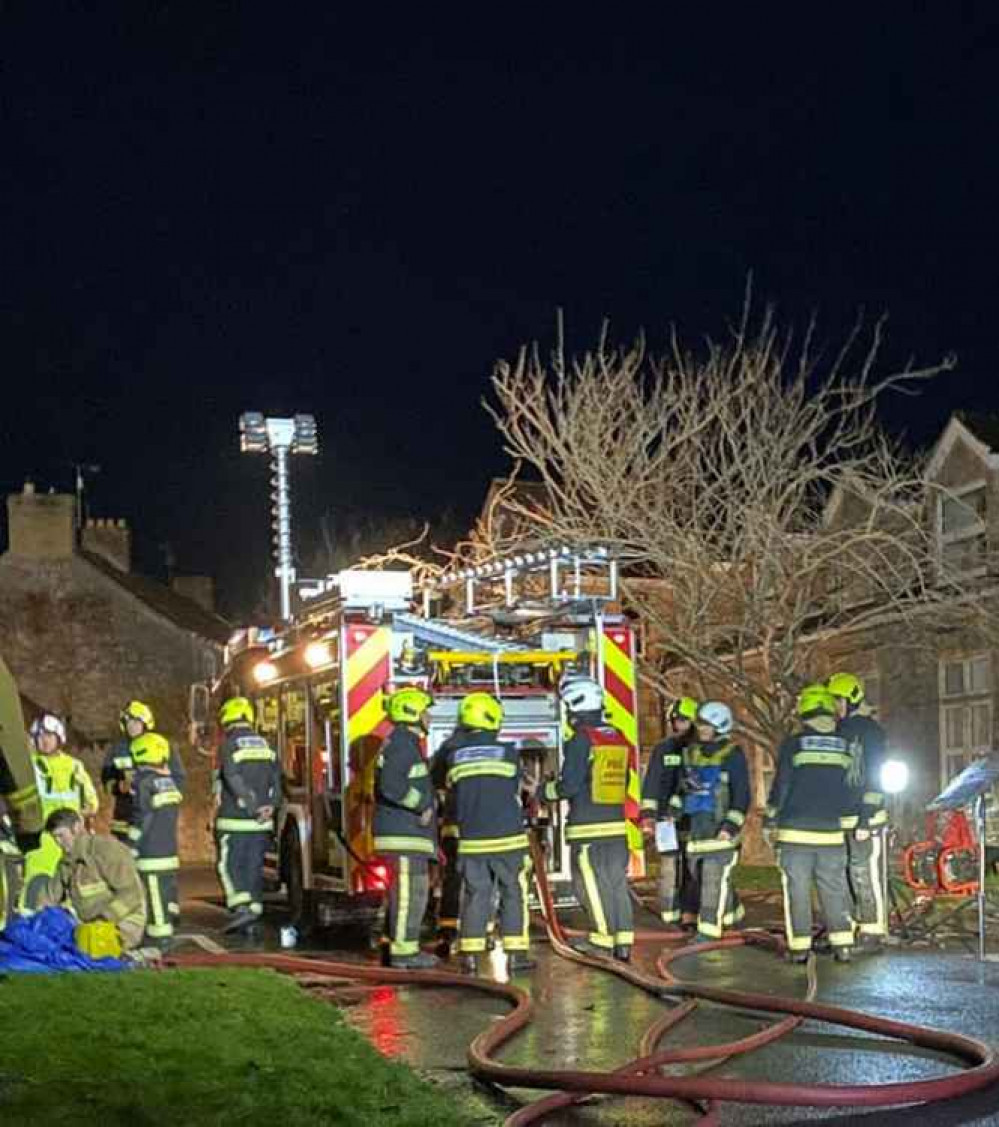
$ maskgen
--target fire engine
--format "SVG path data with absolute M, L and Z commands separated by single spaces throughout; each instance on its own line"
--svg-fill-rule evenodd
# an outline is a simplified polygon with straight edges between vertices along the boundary
M 285 887 L 293 919 L 313 914 L 321 925 L 358 918 L 381 907 L 387 874 L 372 848 L 375 775 L 380 747 L 389 729 L 384 710 L 385 695 L 408 683 L 427 688 L 434 697 L 425 749 L 430 759 L 454 728 L 461 696 L 478 688 L 500 697 L 506 717 L 501 737 L 518 745 L 529 769 L 546 778 L 561 768 L 563 725 L 556 689 L 566 671 L 587 672 L 604 684 L 607 715 L 631 743 L 633 775 L 627 814 L 633 822 L 634 872 L 640 869 L 635 631 L 619 610 L 616 562 L 605 549 L 565 547 L 487 561 L 418 585 L 409 571 L 345 570 L 301 592 L 302 612 L 280 632 L 246 629 L 232 637 L 218 682 L 192 689 L 192 715 L 200 724 L 199 742 L 205 745 L 219 701 L 238 692 L 254 702 L 258 728 L 280 755 L 284 786 L 269 874 Z M 572 901 L 563 809 L 540 809 L 534 812 L 544 840 L 549 876 L 558 901 Z

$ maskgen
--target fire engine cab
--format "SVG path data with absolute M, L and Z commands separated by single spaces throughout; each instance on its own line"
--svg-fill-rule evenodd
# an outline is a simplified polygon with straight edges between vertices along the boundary
M 425 752 L 430 759 L 454 728 L 461 697 L 478 688 L 500 697 L 506 717 L 501 737 L 518 745 L 529 769 L 543 777 L 557 775 L 562 763 L 563 724 L 556 689 L 565 671 L 589 672 L 603 683 L 608 717 L 630 741 L 635 782 L 629 796 L 636 872 L 640 869 L 637 709 L 634 632 L 618 608 L 617 565 L 606 550 L 560 548 L 497 559 L 450 573 L 417 587 L 408 571 L 347 570 L 328 578 L 302 594 L 302 612 L 279 633 L 247 628 L 230 639 L 224 671 L 214 686 L 194 686 L 192 711 L 202 746 L 219 737 L 212 724 L 220 701 L 240 693 L 254 702 L 258 729 L 280 755 L 284 791 L 269 874 L 285 887 L 294 919 L 313 914 L 321 925 L 361 918 L 381 907 L 387 874 L 373 849 L 374 783 L 380 747 L 389 729 L 384 710 L 385 695 L 408 683 L 425 687 L 434 697 Z M 542 807 L 525 813 L 541 828 L 550 880 L 558 901 L 572 901 L 563 809 Z

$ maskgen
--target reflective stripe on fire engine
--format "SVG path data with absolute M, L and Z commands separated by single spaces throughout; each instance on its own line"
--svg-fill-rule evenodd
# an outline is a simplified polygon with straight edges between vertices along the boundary
M 524 849 L 528 848 L 528 839 L 525 832 L 505 837 L 492 839 L 470 839 L 466 838 L 459 840 L 459 855 L 497 853 Z
M 627 837 L 627 821 L 623 821 L 569 825 L 566 830 L 566 839 L 571 841 L 601 838 Z
M 375 836 L 374 841 L 375 852 L 398 853 L 415 853 L 435 855 L 436 851 L 433 841 L 427 838 L 407 836 L 395 835 L 391 836 Z

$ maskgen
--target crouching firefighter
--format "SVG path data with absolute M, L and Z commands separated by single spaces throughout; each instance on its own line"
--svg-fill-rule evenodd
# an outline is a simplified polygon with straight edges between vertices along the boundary
M 690 860 L 696 866 L 700 892 L 696 937 L 702 942 L 720 938 L 725 928 L 740 924 L 745 913 L 733 886 L 732 876 L 739 857 L 739 847 L 750 801 L 750 788 L 747 764 L 743 750 L 730 739 L 733 727 L 731 708 L 722 702 L 710 701 L 700 706 L 697 716 L 695 740 L 683 750 L 683 764 L 679 777 L 679 804 L 669 801 L 689 819 L 690 835 L 687 847 Z
M 564 758 L 560 779 L 547 782 L 543 796 L 548 801 L 569 800 L 569 813 L 566 836 L 569 843 L 572 878 L 577 898 L 586 908 L 591 927 L 587 941 L 572 944 L 582 951 L 629 961 L 634 940 L 632 907 L 627 880 L 629 853 L 625 807 L 630 746 L 624 735 L 603 720 L 603 689 L 592 677 L 568 676 L 560 683 L 559 694 L 573 732 L 563 749 Z
M 134 762 L 132 823 L 129 834 L 138 869 L 146 894 L 148 906 L 147 938 L 153 946 L 165 949 L 170 945 L 180 913 L 177 879 L 179 864 L 177 840 L 177 825 L 182 796 L 172 777 L 168 765 L 171 753 L 169 742 L 156 732 L 149 732 L 131 741 L 130 750 Z
M 455 796 L 455 814 L 458 826 L 458 865 L 462 880 L 460 947 L 463 971 L 475 974 L 478 970 L 478 956 L 486 951 L 488 924 L 493 913 L 494 896 L 498 893 L 499 928 L 511 973 L 531 968 L 535 963 L 529 956 L 529 900 L 530 863 L 521 796 L 524 785 L 516 746 L 498 740 L 503 718 L 501 702 L 486 692 L 474 692 L 461 699 L 457 732 L 446 744 L 447 782 Z
M 435 820 L 435 796 L 421 742 L 427 731 L 427 713 L 432 703 L 431 695 L 419 687 L 407 686 L 389 695 L 386 711 L 393 728 L 378 756 L 375 786 L 374 851 L 383 857 L 390 869 L 387 920 L 391 966 L 424 969 L 436 966 L 438 959 L 419 949 L 420 931 L 429 896 L 429 864 L 437 855 Z
M 872 716 L 865 702 L 864 683 L 851 673 L 833 674 L 826 686 L 836 700 L 839 722 L 838 733 L 846 739 L 856 764 L 854 808 L 842 823 L 846 830 L 847 870 L 853 905 L 853 918 L 857 925 L 862 951 L 879 952 L 887 930 L 886 890 L 883 879 L 882 854 L 887 847 L 888 818 L 880 777 L 886 756 L 886 740 L 884 730 Z
M 682 770 L 684 748 L 694 741 L 698 704 L 693 698 L 683 697 L 673 702 L 668 715 L 671 734 L 651 751 L 642 789 L 642 830 L 646 838 L 655 839 L 657 823 L 671 823 L 676 840 L 675 848 L 659 852 L 659 879 L 660 915 L 664 923 L 692 930 L 696 923 L 699 896 L 694 866 L 688 857 L 689 819 L 683 815 L 679 784 Z
M 218 782 L 220 797 L 215 824 L 218 853 L 217 871 L 224 891 L 226 906 L 233 915 L 224 930 L 228 932 L 250 931 L 259 923 L 263 914 L 263 872 L 266 853 L 274 832 L 274 813 L 281 797 L 281 774 L 277 754 L 254 728 L 253 704 L 245 696 L 225 700 L 219 711 L 219 721 L 225 733 L 219 756 Z
M 846 872 L 846 848 L 842 821 L 852 806 L 854 761 L 847 740 L 837 733 L 835 699 L 824 685 L 807 685 L 799 695 L 797 704 L 801 729 L 785 739 L 779 747 L 777 769 L 767 806 L 765 828 L 775 839 L 783 886 L 785 926 L 790 961 L 806 963 L 812 947 L 812 888 L 816 888 L 836 960 L 849 962 L 853 936 Z

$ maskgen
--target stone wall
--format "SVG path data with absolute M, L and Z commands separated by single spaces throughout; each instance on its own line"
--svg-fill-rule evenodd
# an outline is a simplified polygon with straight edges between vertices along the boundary
M 181 851 L 187 861 L 211 857 L 211 841 L 206 827 L 209 819 L 210 765 L 188 748 L 185 734 L 188 685 L 204 678 L 210 662 L 217 659 L 217 648 L 160 616 L 82 558 L 29 559 L 9 553 L 0 558 L 0 646 L 22 692 L 42 706 L 65 716 L 92 744 L 82 755 L 97 775 L 104 746 L 118 735 L 118 711 L 129 698 L 146 700 L 156 713 L 158 729 L 179 747 L 190 775 L 188 797 L 181 819 Z

